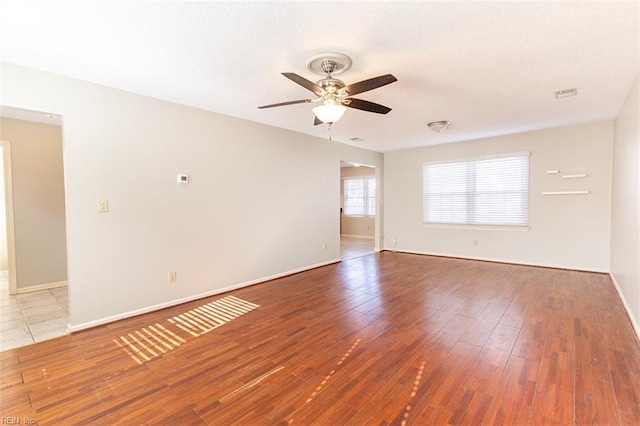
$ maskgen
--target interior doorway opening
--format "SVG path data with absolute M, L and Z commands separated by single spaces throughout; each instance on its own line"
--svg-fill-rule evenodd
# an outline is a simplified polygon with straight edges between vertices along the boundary
M 10 349 L 68 334 L 69 317 L 66 244 L 66 223 L 62 133 L 62 116 L 54 114 L 0 106 L 0 146 L 2 170 L 2 181 L 0 229 L 0 302 L 2 313 L 2 328 L 0 332 L 0 350 Z
M 340 199 L 340 226 L 341 248 L 341 259 L 346 260 L 372 254 L 375 250 L 377 203 L 377 189 L 376 170 L 374 166 L 365 165 L 348 161 L 340 161 L 341 184 Z

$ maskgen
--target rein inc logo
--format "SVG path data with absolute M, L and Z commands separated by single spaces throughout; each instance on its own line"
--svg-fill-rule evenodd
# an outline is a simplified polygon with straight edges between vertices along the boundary
M 0 417 L 0 424 L 10 424 L 14 425 L 25 424 L 29 425 L 30 424 L 36 424 L 36 423 L 35 419 L 31 418 L 23 417 Z

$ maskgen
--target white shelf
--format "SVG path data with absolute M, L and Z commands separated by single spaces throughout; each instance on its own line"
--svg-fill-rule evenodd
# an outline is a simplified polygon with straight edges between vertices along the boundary
M 556 191 L 542 192 L 542 195 L 579 195 L 588 194 L 591 192 L 587 190 L 579 190 L 577 191 Z

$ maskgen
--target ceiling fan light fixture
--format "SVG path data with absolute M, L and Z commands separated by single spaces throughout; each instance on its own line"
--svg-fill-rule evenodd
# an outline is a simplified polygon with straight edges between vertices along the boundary
M 440 133 L 447 129 L 450 124 L 451 124 L 450 121 L 443 120 L 439 121 L 429 122 L 427 125 L 431 130 L 437 133 Z
M 343 115 L 346 110 L 345 106 L 335 103 L 325 103 L 312 109 L 316 117 L 323 122 L 328 124 L 337 122 Z

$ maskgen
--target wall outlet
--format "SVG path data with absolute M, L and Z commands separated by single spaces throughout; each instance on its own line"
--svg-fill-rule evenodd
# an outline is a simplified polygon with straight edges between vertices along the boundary
M 327 251 L 328 249 L 328 244 L 325 242 L 323 245 L 323 251 Z
M 177 275 L 176 271 L 169 271 L 168 274 L 168 282 L 171 283 L 175 283 L 177 280 Z

